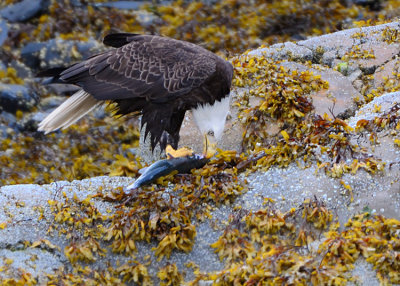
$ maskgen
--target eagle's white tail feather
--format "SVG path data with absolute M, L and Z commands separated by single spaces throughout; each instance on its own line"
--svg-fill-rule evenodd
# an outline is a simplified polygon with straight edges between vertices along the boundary
M 101 104 L 101 101 L 96 99 L 88 93 L 83 90 L 79 90 L 64 102 L 57 108 L 47 116 L 44 120 L 39 123 L 38 131 L 43 131 L 47 134 L 60 128 L 64 129 L 71 125 L 77 121 L 92 110 Z

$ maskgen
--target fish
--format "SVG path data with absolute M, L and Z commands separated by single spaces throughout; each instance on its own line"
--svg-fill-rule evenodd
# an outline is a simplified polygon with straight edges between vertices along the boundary
M 143 186 L 151 184 L 159 178 L 166 175 L 170 174 L 176 170 L 179 174 L 189 173 L 193 169 L 198 169 L 203 167 L 210 159 L 202 154 L 193 154 L 188 156 L 172 158 L 168 159 L 160 160 L 154 163 L 148 167 L 143 169 L 141 176 L 130 185 L 125 188 L 125 193 L 128 193 L 134 190 Z

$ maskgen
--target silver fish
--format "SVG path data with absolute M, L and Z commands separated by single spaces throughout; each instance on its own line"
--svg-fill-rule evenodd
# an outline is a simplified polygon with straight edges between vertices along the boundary
M 161 160 L 154 163 L 150 166 L 144 169 L 140 177 L 133 183 L 126 188 L 125 191 L 127 193 L 140 187 L 146 185 L 150 184 L 160 177 L 168 175 L 174 171 L 178 171 L 178 173 L 189 173 L 193 169 L 197 169 L 202 167 L 210 160 L 203 155 L 195 154 L 194 155 Z

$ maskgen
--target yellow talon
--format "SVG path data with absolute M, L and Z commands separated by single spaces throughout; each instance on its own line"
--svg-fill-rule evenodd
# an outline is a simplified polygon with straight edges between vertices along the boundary
M 167 158 L 167 159 L 171 159 L 175 158 L 180 157 L 190 156 L 194 154 L 194 151 L 187 147 L 185 147 L 178 149 L 177 150 L 173 149 L 171 145 L 167 145 L 165 151 Z M 204 145 L 203 152 L 203 156 L 209 159 L 214 156 L 217 150 L 217 144 L 210 141 L 208 136 L 205 134 L 203 143 Z
M 165 150 L 165 152 L 168 160 L 169 159 L 173 159 L 173 158 L 189 156 L 193 155 L 194 151 L 189 148 L 185 147 L 178 149 L 177 150 L 173 149 L 171 145 L 168 145 Z

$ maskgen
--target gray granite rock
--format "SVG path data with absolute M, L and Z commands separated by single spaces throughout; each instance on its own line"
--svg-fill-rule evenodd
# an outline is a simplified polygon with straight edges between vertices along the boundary
M 10 112 L 16 112 L 17 110 L 21 110 L 25 111 L 30 110 L 34 106 L 35 106 L 38 100 L 37 94 L 31 90 L 27 87 L 22 85 L 10 84 L 0 84 L 0 107 L 4 110 Z
M 8 29 L 7 22 L 3 19 L 0 18 L 0 48 L 4 42 L 7 38 L 8 36 Z
M 391 93 L 387 93 L 375 98 L 367 104 L 363 106 L 356 112 L 355 116 L 349 118 L 348 123 L 351 127 L 355 128 L 358 121 L 362 119 L 371 120 L 386 113 L 395 105 L 400 103 L 400 92 L 395 92 Z M 379 110 L 377 110 L 376 106 L 380 106 Z
M 384 176 L 372 176 L 362 171 L 355 175 L 345 174 L 341 179 L 353 187 L 354 203 L 350 202 L 349 197 L 339 180 L 327 176 L 322 172 L 318 172 L 315 167 L 302 168 L 295 164 L 283 169 L 275 167 L 266 172 L 256 172 L 247 177 L 242 175 L 240 180 L 246 179 L 249 183 L 249 191 L 237 199 L 232 206 L 220 206 L 212 212 L 212 217 L 203 222 L 195 222 L 197 234 L 193 250 L 187 254 L 175 251 L 168 260 L 157 261 L 153 248 L 156 243 L 137 243 L 136 260 L 143 261 L 145 256 L 150 256 L 152 263 L 146 267 L 157 285 L 156 272 L 167 262 L 176 264 L 178 268 L 186 271 L 186 280 L 193 279 L 193 273 L 183 265 L 189 262 L 195 262 L 201 271 L 208 272 L 222 270 L 223 264 L 210 246 L 222 233 L 221 222 L 227 221 L 232 214 L 235 205 L 254 212 L 263 207 L 265 197 L 276 200 L 276 207 L 284 211 L 297 206 L 306 198 L 316 196 L 323 199 L 329 209 L 334 209 L 339 216 L 339 220 L 342 224 L 353 215 L 365 207 L 369 207 L 373 213 L 380 213 L 389 217 L 400 218 L 400 195 L 395 190 L 399 188 L 399 168 L 397 167 Z M 67 259 L 63 250 L 70 242 L 56 231 L 49 231 L 54 223 L 49 200 L 64 202 L 65 196 L 71 199 L 75 196 L 80 200 L 96 194 L 99 189 L 106 190 L 120 186 L 124 187 L 131 183 L 133 179 L 118 177 L 98 177 L 86 180 L 69 182 L 58 182 L 48 185 L 22 185 L 0 187 L 0 201 L 2 205 L 0 212 L 0 222 L 5 222 L 6 226 L 0 233 L 0 259 L 0 265 L 5 266 L 5 257 L 13 260 L 7 267 L 9 276 L 18 274 L 20 268 L 33 274 L 41 284 L 46 282 L 46 274 L 51 274 L 61 267 L 67 272 L 72 270 L 72 266 Z M 105 257 L 97 257 L 95 262 L 90 263 L 90 267 L 101 271 L 110 266 L 122 265 L 133 258 L 109 252 Z M 93 198 L 91 202 L 102 213 L 117 211 L 117 204 Z M 37 248 L 23 247 L 44 240 L 49 241 L 51 248 L 45 244 Z M 356 263 L 355 272 L 360 273 L 366 271 L 361 260 L 359 269 Z M 36 259 L 30 265 L 22 267 L 33 255 Z M 107 243 L 101 246 L 107 248 Z
M 27 65 L 34 70 L 50 68 L 54 67 L 67 66 L 79 60 L 85 59 L 105 48 L 100 43 L 94 40 L 90 40 L 86 42 L 80 41 L 73 41 L 57 39 L 52 39 L 46 42 L 36 43 L 30 43 L 21 49 L 21 57 L 25 63 Z
M 313 52 L 309 48 L 290 42 L 285 42 L 287 43 L 277 44 L 273 45 L 267 48 L 260 48 L 252 51 L 247 54 L 253 56 L 260 56 L 272 58 L 275 60 L 289 60 L 305 62 L 306 61 L 311 61 L 313 58 Z
M 9 5 L 4 8 L 0 10 L 0 16 L 6 19 L 11 22 L 22 22 L 30 19 L 35 16 L 47 7 L 47 2 L 49 1 L 43 0 L 25 0 Z

